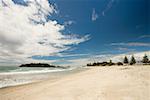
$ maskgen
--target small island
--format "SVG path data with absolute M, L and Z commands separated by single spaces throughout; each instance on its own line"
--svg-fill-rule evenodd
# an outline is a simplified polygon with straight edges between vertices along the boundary
M 60 66 L 50 65 L 46 63 L 32 63 L 28 64 L 23 64 L 18 67 L 38 67 L 51 68 L 65 68 L 63 69 L 68 68 L 70 67 L 66 67 Z

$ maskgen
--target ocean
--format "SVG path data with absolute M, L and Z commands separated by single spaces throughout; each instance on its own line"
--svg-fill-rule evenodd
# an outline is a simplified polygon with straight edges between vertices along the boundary
M 37 67 L 39 68 L 33 67 L 35 68 L 21 67 L 16 67 L 10 66 L 6 67 L 6 66 L 3 67 L 4 66 L 0 67 L 0 88 L 6 87 L 19 85 L 24 84 L 35 82 L 39 81 L 44 80 L 50 77 L 56 78 L 57 77 L 61 75 L 59 74 L 63 74 L 67 71 L 72 70 L 72 68 L 65 69 L 59 68 L 41 68 Z

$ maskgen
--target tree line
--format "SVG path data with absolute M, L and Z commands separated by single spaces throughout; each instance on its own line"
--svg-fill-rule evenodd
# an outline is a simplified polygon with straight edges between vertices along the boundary
M 119 65 L 133 65 L 137 63 L 137 62 L 134 56 L 132 54 L 130 61 L 129 61 L 127 56 L 124 57 L 123 62 L 121 62 L 113 63 L 111 59 L 109 62 L 96 62 L 87 64 L 87 66 L 106 66 Z M 150 61 L 147 55 L 145 54 L 143 57 L 142 61 L 139 62 L 142 63 L 144 65 L 150 65 Z
M 132 65 L 136 64 L 136 58 L 135 60 L 134 56 L 132 56 L 130 62 L 127 57 L 128 56 L 125 56 L 123 62 L 124 64 L 128 64 Z M 142 61 L 139 61 L 145 65 L 150 64 L 150 61 L 147 55 L 145 54 L 143 57 Z

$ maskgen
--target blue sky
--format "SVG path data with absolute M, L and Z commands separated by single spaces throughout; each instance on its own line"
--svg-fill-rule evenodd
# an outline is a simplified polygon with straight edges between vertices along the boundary
M 54 55 L 42 55 L 43 53 L 38 55 L 38 53 L 34 53 L 30 58 L 37 60 L 45 60 L 49 61 L 54 60 L 53 64 L 58 64 L 71 63 L 71 60 L 90 58 L 91 56 L 102 55 L 115 55 L 128 53 L 133 52 L 140 52 L 149 51 L 150 49 L 150 1 L 148 0 L 49 0 L 49 4 L 53 5 L 53 6 L 57 13 L 52 13 L 47 17 L 46 21 L 54 21 L 60 25 L 65 26 L 64 30 L 58 29 L 58 32 L 56 34 L 60 31 L 61 34 L 64 35 L 74 36 L 76 40 L 79 44 L 75 42 L 74 38 L 71 39 L 72 43 L 68 44 L 62 44 L 60 48 L 62 48 L 69 44 L 69 49 L 63 50 L 58 50 L 58 52 L 53 51 Z M 15 4 L 23 6 L 28 6 L 28 1 L 35 3 L 30 0 L 12 0 Z M 52 47 L 54 46 L 57 51 L 57 46 L 60 46 L 55 43 L 51 43 Z M 9 5 L 6 1 L 2 3 L 4 7 Z M 40 6 L 41 11 L 45 11 L 44 6 Z M 88 39 L 84 39 L 84 35 L 88 37 Z M 42 12 L 38 13 L 43 17 Z M 18 24 L 16 19 L 15 25 Z M 22 16 L 17 13 L 17 16 Z M 37 22 L 37 19 L 32 19 Z M 23 28 L 22 27 L 17 29 L 19 30 Z M 43 24 L 47 22 L 45 22 L 42 20 Z M 44 5 L 46 1 L 44 0 Z M 34 6 L 39 6 L 39 4 Z M 82 38 L 84 40 L 81 42 Z M 38 2 L 40 1 L 34 0 Z M 20 34 L 18 30 L 18 34 Z M 9 20 L 11 19 L 6 19 Z M 58 25 L 53 25 L 56 26 Z M 36 33 L 31 33 L 34 34 Z
M 148 0 L 48 0 L 52 3 L 56 5 L 58 10 L 59 10 L 59 13 L 53 16 L 52 15 L 52 19 L 55 19 L 62 23 L 69 21 L 72 21 L 72 24 L 67 26 L 67 28 L 64 32 L 64 34 L 69 33 L 75 33 L 81 35 L 90 34 L 91 39 L 88 41 L 77 46 L 74 46 L 74 50 L 64 52 L 64 53 L 73 54 L 87 54 L 91 55 L 104 54 L 116 54 L 125 53 L 133 51 L 146 51 L 150 49 L 150 39 L 149 23 L 148 21 L 150 20 L 148 6 L 149 8 Z M 92 16 L 93 12 L 97 15 L 96 19 L 92 20 Z M 75 58 L 77 57 L 61 57 L 64 59 L 70 59 Z M 55 59 L 55 57 L 45 57 L 45 59 Z M 123 43 L 124 45 L 119 44 L 119 43 Z M 82 56 L 86 56 L 88 55 L 84 55 Z M 58 59 L 60 59 L 59 56 Z M 114 45 L 111 44 L 113 43 Z

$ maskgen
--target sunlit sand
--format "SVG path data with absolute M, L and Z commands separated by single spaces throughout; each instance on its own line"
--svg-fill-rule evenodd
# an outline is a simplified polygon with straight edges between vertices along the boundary
M 11 87 L 2 89 L 0 89 L 0 100 L 150 100 L 150 66 L 144 66 L 140 65 L 142 66 L 114 66 L 108 67 L 110 66 L 100 67 L 91 67 L 87 70 L 75 73 L 56 80 L 49 80 L 51 79 L 42 82 L 36 83 L 20 86 Z

